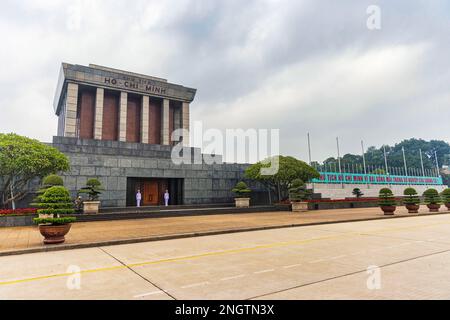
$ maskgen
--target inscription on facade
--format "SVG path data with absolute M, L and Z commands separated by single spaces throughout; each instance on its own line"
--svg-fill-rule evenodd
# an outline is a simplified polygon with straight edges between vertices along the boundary
M 116 79 L 116 78 L 105 77 L 104 82 L 105 84 L 114 86 L 127 89 L 131 89 L 143 91 L 147 91 L 147 92 L 155 94 L 166 95 L 166 88 L 154 85 L 147 81 L 141 81 Z

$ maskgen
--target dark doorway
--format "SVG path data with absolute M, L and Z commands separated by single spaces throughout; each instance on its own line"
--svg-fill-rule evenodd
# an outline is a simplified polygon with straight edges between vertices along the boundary
M 163 178 L 127 178 L 127 206 L 136 206 L 136 194 L 137 190 L 140 190 L 142 197 L 141 206 L 156 206 L 165 204 L 163 196 L 166 190 L 168 190 L 170 195 L 169 205 L 181 205 L 183 197 L 183 179 L 179 178 L 171 178 L 167 179 Z

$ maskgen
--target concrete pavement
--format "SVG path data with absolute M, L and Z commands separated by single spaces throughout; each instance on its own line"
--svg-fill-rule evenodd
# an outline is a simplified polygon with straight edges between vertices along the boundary
M 450 215 L 435 215 L 406 219 L 391 219 L 278 229 L 104 247 L 0 257 L 0 299 L 348 299 L 450 299 Z
M 306 213 L 278 212 L 270 212 L 238 214 L 204 215 L 114 221 L 86 222 L 75 223 L 67 236 L 65 244 L 53 246 L 43 245 L 42 238 L 36 226 L 24 227 L 0 228 L 0 256 L 12 253 L 49 250 L 67 248 L 87 247 L 167 239 L 238 231 L 263 229 L 348 221 L 405 217 L 415 216 L 407 213 L 405 207 L 398 207 L 395 216 L 384 216 L 379 208 L 364 208 L 310 211 Z M 421 206 L 421 214 L 427 214 L 428 210 L 425 206 Z M 443 206 L 440 213 L 449 212 Z

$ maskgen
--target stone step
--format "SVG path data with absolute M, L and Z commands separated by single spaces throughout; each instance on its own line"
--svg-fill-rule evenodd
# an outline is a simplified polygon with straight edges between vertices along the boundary
M 280 206 L 253 206 L 249 208 L 223 207 L 214 208 L 208 207 L 201 208 L 167 209 L 163 210 L 159 209 L 150 210 L 148 207 L 146 211 L 137 211 L 132 208 L 125 212 L 125 211 L 114 212 L 94 214 L 84 214 L 76 215 L 77 219 L 77 222 L 100 221 L 117 220 L 144 219 L 149 218 L 162 218 L 166 217 L 189 216 L 206 215 L 229 214 L 238 214 L 262 212 L 275 211 L 289 211 L 289 206 Z

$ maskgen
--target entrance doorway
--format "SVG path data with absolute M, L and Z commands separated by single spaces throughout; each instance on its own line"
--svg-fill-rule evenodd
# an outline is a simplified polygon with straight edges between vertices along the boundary
M 169 205 L 181 205 L 182 203 L 183 179 L 177 178 L 172 178 L 168 179 L 162 178 L 127 178 L 127 206 L 136 206 L 136 194 L 139 189 L 142 195 L 141 206 L 153 206 L 164 205 L 164 196 L 165 190 L 168 190 L 170 195 Z

